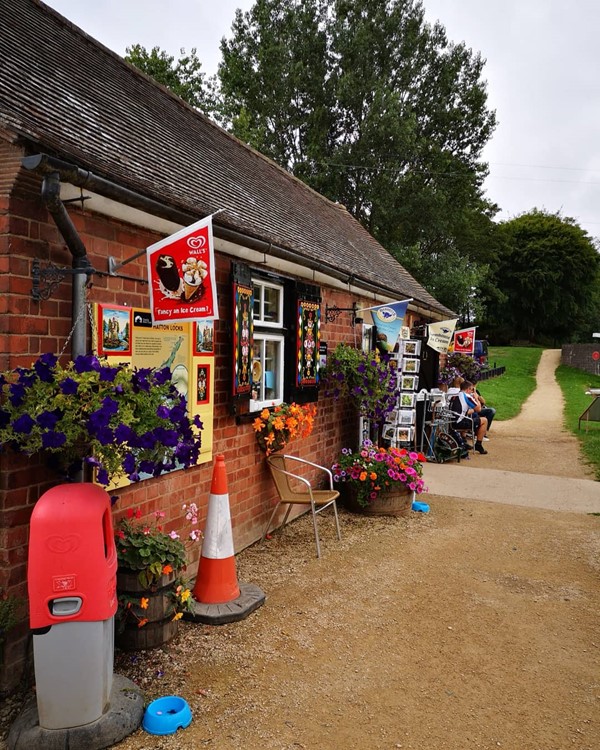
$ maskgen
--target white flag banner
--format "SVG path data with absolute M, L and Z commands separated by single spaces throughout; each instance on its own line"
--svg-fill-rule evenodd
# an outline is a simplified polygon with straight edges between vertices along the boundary
M 457 323 L 457 319 L 430 323 L 428 325 L 428 336 L 427 345 L 436 351 L 443 353 L 447 352 Z

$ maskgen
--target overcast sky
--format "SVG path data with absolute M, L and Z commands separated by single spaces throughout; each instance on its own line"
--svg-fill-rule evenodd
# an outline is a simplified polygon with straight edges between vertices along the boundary
M 424 0 L 428 21 L 439 20 L 446 28 L 450 39 L 480 52 L 485 60 L 484 77 L 488 83 L 488 106 L 496 111 L 499 124 L 483 154 L 491 169 L 485 185 L 488 198 L 500 205 L 499 219 L 509 218 L 536 207 L 574 218 L 591 236 L 600 237 L 600 87 L 599 0 Z M 248 11 L 254 0 L 54 0 L 45 2 L 118 54 L 124 55 L 126 47 L 138 43 L 149 49 L 157 45 L 177 58 L 182 47 L 188 51 L 195 47 L 206 74 L 215 73 L 220 58 L 219 41 L 229 35 L 236 7 Z

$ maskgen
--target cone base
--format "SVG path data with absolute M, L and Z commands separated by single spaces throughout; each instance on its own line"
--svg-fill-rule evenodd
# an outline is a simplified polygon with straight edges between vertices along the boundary
M 235 599 L 226 603 L 210 604 L 204 603 L 194 600 L 192 606 L 192 611 L 184 612 L 184 619 L 205 624 L 219 625 L 242 620 L 262 605 L 266 598 L 264 593 L 257 585 L 239 582 L 240 595 Z

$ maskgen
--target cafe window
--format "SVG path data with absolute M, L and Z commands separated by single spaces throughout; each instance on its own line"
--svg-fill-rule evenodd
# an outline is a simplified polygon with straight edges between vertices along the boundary
M 233 392 L 234 403 L 247 399 L 250 414 L 283 402 L 305 403 L 316 400 L 318 395 L 318 349 L 320 325 L 320 288 L 259 271 L 240 263 L 232 263 L 234 310 Z M 239 413 L 239 407 L 235 405 L 235 411 Z
M 254 337 L 252 371 L 252 390 L 250 402 L 250 411 L 256 411 L 268 406 L 276 405 L 284 401 L 284 353 L 285 343 L 283 319 L 284 286 L 253 277 L 252 281 L 254 304 Z

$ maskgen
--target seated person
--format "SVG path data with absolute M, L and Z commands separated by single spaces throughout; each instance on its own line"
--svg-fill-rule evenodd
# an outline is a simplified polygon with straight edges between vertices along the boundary
M 478 411 L 482 407 L 471 396 L 471 389 L 474 389 L 474 385 L 469 381 L 465 380 L 461 383 L 459 394 L 451 399 L 450 406 L 451 410 L 457 415 L 454 427 L 457 431 L 471 429 L 471 420 L 476 439 L 475 450 L 481 454 L 487 454 L 487 450 L 482 445 L 483 438 L 487 432 L 488 422 L 487 417 L 482 417 Z
M 496 413 L 496 409 L 488 406 L 485 399 L 479 391 L 476 384 L 470 394 L 476 401 L 478 401 L 481 408 L 478 411 L 480 417 L 485 417 L 488 421 L 487 433 L 484 437 L 485 442 L 489 440 L 488 434 L 491 428 L 492 422 Z
M 452 382 L 450 386 L 447 390 L 448 397 L 450 398 L 460 393 L 460 387 L 464 380 L 461 376 L 457 376 Z

